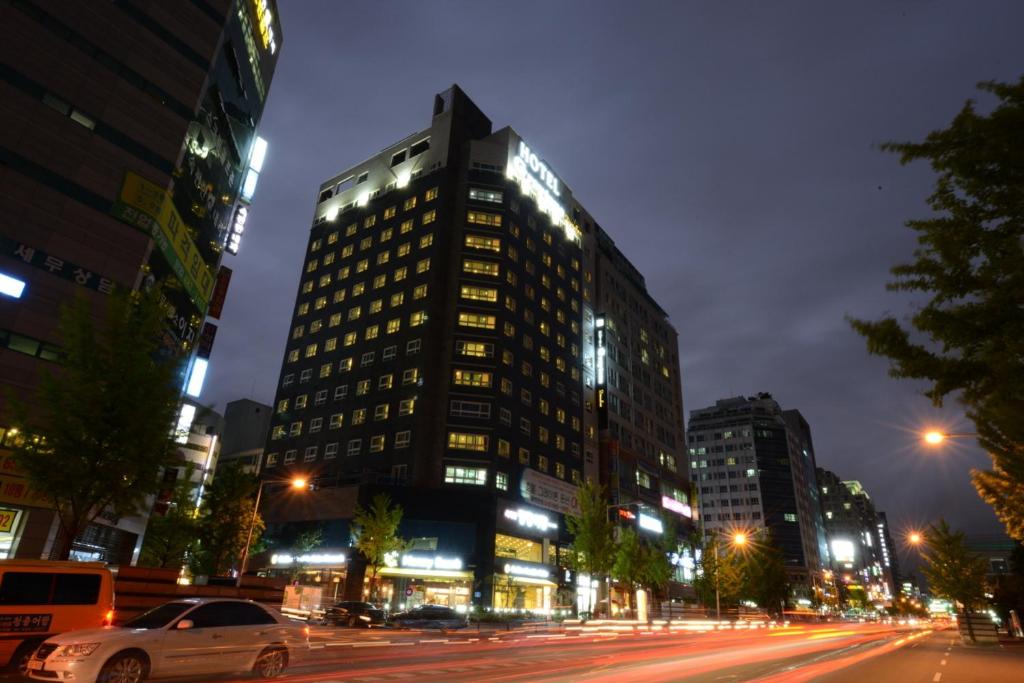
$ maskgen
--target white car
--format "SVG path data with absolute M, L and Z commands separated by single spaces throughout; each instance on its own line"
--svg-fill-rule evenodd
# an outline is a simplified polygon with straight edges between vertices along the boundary
M 28 674 L 31 679 L 43 681 L 73 681 L 77 683 L 138 683 L 149 679 L 184 676 L 201 676 L 250 671 L 263 678 L 276 677 L 308 647 L 308 628 L 252 601 L 232 599 L 182 599 L 158 606 L 126 622 L 123 626 L 73 631 L 47 639 L 28 662 Z

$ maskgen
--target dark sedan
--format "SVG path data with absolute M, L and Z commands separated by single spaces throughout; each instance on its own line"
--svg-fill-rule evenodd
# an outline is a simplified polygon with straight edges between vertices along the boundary
M 345 625 L 351 627 L 366 627 L 382 625 L 385 620 L 385 614 L 383 610 L 368 602 L 348 601 L 342 601 L 326 609 L 321 619 L 321 625 Z
M 388 621 L 389 625 L 400 628 L 435 629 L 447 630 L 464 628 L 468 626 L 468 617 L 449 607 L 436 605 L 421 605 L 409 610 L 392 615 Z

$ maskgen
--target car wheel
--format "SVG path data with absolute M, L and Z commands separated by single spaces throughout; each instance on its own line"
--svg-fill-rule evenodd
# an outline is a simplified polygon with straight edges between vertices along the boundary
M 350 616 L 347 621 L 347 626 L 350 628 L 355 628 L 359 626 L 359 619 L 355 616 Z
M 28 663 L 38 646 L 40 642 L 25 642 L 19 646 L 10 660 L 9 668 L 25 679 L 28 677 Z
M 268 647 L 263 650 L 257 658 L 254 668 L 255 675 L 260 678 L 273 678 L 281 675 L 287 666 L 288 658 L 287 653 L 283 648 L 277 647 Z
M 116 655 L 106 662 L 97 677 L 97 683 L 140 683 L 145 680 L 148 674 L 148 662 L 143 654 L 131 652 Z
M 319 619 L 318 625 L 322 626 L 326 626 L 330 625 L 330 620 L 325 616 Z

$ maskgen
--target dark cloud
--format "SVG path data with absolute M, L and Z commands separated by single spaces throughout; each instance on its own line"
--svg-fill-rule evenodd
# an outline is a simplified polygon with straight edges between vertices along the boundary
M 911 257 L 915 237 L 901 222 L 924 213 L 931 179 L 926 168 L 901 166 L 877 146 L 890 139 L 916 139 L 948 122 L 981 80 L 1019 77 L 1019 33 L 1024 7 L 1018 2 L 919 2 L 812 3 L 282 2 L 284 43 L 261 132 L 270 142 L 270 152 L 239 257 L 228 260 L 235 274 L 215 350 L 205 400 L 220 404 L 243 395 L 270 402 L 278 375 L 316 190 L 322 180 L 428 123 L 433 94 L 458 81 L 498 126 L 512 124 L 543 154 L 646 276 L 649 287 L 679 329 L 686 408 L 703 407 L 724 396 L 770 390 L 787 407 L 800 408 L 812 425 L 820 464 L 862 482 L 897 529 L 944 515 L 973 532 L 999 528 L 968 484 L 968 469 L 985 464 L 985 455 L 965 444 L 936 452 L 917 448 L 912 431 L 920 424 L 941 421 L 969 429 L 956 407 L 934 410 L 912 383 L 890 380 L 883 360 L 869 357 L 843 316 L 909 312 L 910 301 L 883 291 L 889 266 Z

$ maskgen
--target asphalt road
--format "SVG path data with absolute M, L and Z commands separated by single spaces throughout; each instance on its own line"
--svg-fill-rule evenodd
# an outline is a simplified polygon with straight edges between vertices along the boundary
M 510 632 L 441 634 L 437 633 L 314 629 L 315 649 L 277 680 L 307 683 L 399 681 L 405 679 L 452 682 L 488 681 L 616 683 L 686 681 L 725 683 L 760 681 L 771 683 L 818 681 L 825 683 L 957 683 L 974 681 L 1024 683 L 1024 648 L 1009 651 L 998 647 L 964 647 L 954 632 L 899 626 L 835 623 L 768 629 L 701 632 L 639 633 L 592 629 L 552 633 Z M 248 676 L 222 676 L 217 683 L 252 681 Z

